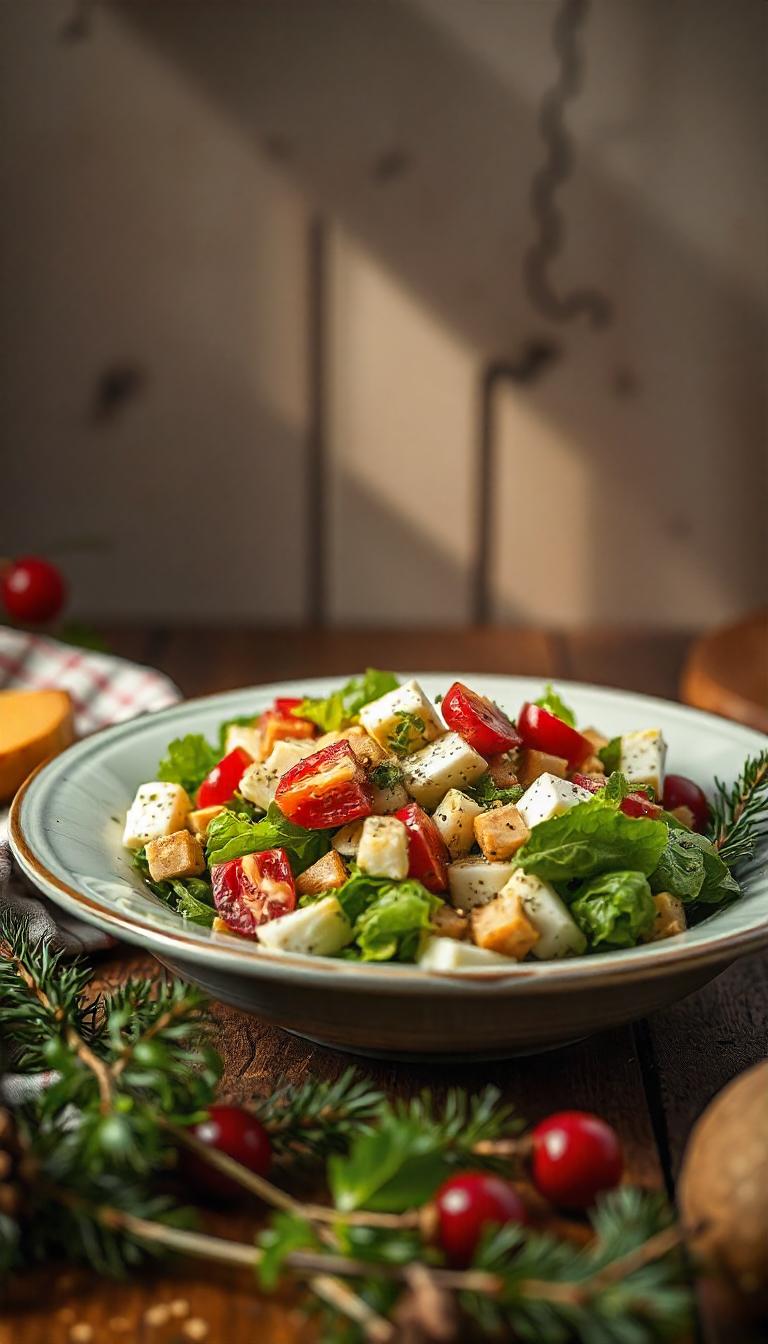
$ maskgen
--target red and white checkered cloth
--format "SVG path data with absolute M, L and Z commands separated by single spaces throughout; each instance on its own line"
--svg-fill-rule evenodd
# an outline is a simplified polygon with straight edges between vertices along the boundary
M 67 646 L 52 639 L 0 626 L 0 689 L 60 689 L 68 692 L 73 702 L 76 734 L 81 737 L 113 723 L 168 706 L 182 698 L 176 685 L 160 672 L 108 655 Z M 112 940 L 99 930 L 74 919 L 47 901 L 23 878 L 13 865 L 7 839 L 7 812 L 0 811 L 0 909 L 11 908 L 28 915 L 33 935 L 51 935 L 55 945 L 74 953 L 111 946 Z

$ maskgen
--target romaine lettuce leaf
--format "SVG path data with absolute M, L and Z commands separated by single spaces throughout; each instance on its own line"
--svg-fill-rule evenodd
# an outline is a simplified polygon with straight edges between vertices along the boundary
M 564 702 L 551 683 L 547 683 L 543 695 L 533 703 L 554 715 L 572 727 L 576 727 L 576 717 L 574 713 Z
M 600 748 L 597 754 L 607 772 L 610 773 L 617 770 L 620 764 L 621 752 L 621 737 L 619 736 L 610 740 L 605 747 Z
M 375 900 L 362 911 L 354 925 L 354 938 L 364 961 L 383 961 L 388 960 L 413 961 L 417 958 L 425 932 L 429 928 L 433 909 L 442 903 L 415 880 L 386 885 Z
M 279 808 L 273 802 L 264 818 L 254 822 L 228 809 L 213 818 L 209 826 L 206 841 L 206 853 L 209 867 L 248 854 L 278 847 L 284 848 L 288 855 L 294 875 L 298 876 L 330 849 L 329 833 L 321 830 L 309 830 L 296 825 L 283 816 Z
M 655 893 L 665 891 L 686 901 L 696 899 L 704 883 L 705 874 L 703 853 L 697 845 L 689 842 L 689 831 L 670 827 L 668 841 L 657 866 L 649 877 L 650 890 Z
M 529 840 L 516 854 L 517 865 L 547 881 L 564 882 L 574 878 L 588 878 L 616 870 L 633 870 L 648 875 L 656 868 L 667 843 L 668 829 L 665 823 L 647 818 L 630 818 L 617 809 L 620 798 L 612 798 L 607 788 L 587 801 L 578 804 L 562 814 L 534 826 Z
M 210 927 L 216 914 L 210 881 L 203 878 L 174 879 L 169 881 L 156 882 L 151 879 L 145 850 L 143 846 L 132 857 L 132 865 L 138 871 L 149 888 L 172 909 L 194 923 Z
M 363 706 L 397 687 L 398 679 L 393 673 L 370 668 L 361 676 L 352 679 L 339 690 L 322 699 L 306 699 L 291 712 L 298 717 L 308 719 L 326 732 L 339 730 L 349 726 L 354 722 Z
M 208 773 L 221 758 L 221 754 L 200 734 L 188 734 L 184 737 L 175 739 L 169 744 L 166 755 L 159 763 L 156 776 L 158 780 L 180 784 L 191 797 Z
M 570 906 L 571 914 L 589 941 L 590 946 L 633 947 L 642 935 L 650 931 L 654 921 L 655 909 L 650 887 L 645 874 L 635 871 L 614 871 L 592 879 L 582 886 Z

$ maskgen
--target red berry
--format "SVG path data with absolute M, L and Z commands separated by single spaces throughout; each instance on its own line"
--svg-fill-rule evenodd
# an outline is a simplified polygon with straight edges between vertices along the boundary
M 546 1118 L 532 1131 L 532 1176 L 537 1189 L 552 1203 L 568 1210 L 588 1209 L 599 1192 L 613 1188 L 621 1179 L 623 1168 L 622 1150 L 615 1130 L 600 1118 L 587 1112 L 565 1111 Z
M 24 556 L 12 561 L 0 576 L 0 590 L 6 610 L 13 619 L 26 624 L 40 624 L 55 618 L 62 609 L 66 595 L 66 588 L 59 570 L 47 560 L 34 556 Z
M 670 774 L 666 776 L 663 793 L 663 806 L 668 812 L 683 805 L 689 809 L 693 817 L 693 829 L 702 833 L 707 827 L 710 809 L 708 801 L 703 791 L 694 781 L 680 775 Z
M 254 1116 L 239 1107 L 227 1105 L 214 1105 L 209 1108 L 207 1118 L 191 1129 L 192 1135 L 208 1146 L 230 1157 L 258 1175 L 267 1175 L 271 1162 L 271 1144 L 266 1130 Z M 204 1192 L 223 1202 L 232 1202 L 242 1199 L 245 1193 L 244 1188 L 236 1181 L 220 1172 L 203 1157 L 187 1149 L 182 1149 L 180 1165 L 183 1174 Z
M 485 1228 L 491 1225 L 501 1226 L 510 1222 L 525 1223 L 527 1219 L 526 1207 L 516 1189 L 508 1182 L 494 1175 L 482 1172 L 470 1171 L 458 1174 L 445 1181 L 438 1191 L 435 1200 L 438 1216 L 438 1230 L 439 1242 L 449 1261 L 458 1266 L 469 1265 Z

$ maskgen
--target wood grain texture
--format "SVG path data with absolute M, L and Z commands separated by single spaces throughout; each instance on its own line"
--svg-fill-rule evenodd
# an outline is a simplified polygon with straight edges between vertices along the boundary
M 359 1060 L 359 1069 L 391 1095 L 409 1096 L 428 1085 L 439 1095 L 454 1083 L 475 1090 L 492 1081 L 531 1122 L 552 1110 L 573 1107 L 596 1110 L 618 1127 L 626 1147 L 629 1179 L 657 1188 L 674 1181 L 691 1124 L 718 1089 L 767 1050 L 768 982 L 765 957 L 737 963 L 705 989 L 633 1028 L 620 1028 L 552 1053 L 500 1063 L 469 1065 L 402 1065 Z M 675 698 L 689 640 L 685 634 L 593 631 L 569 635 L 527 630 L 366 631 L 360 632 L 141 630 L 127 628 L 105 632 L 114 652 L 162 667 L 189 696 L 272 679 L 352 671 L 368 663 L 429 670 L 457 668 L 593 680 Z M 46 1285 L 45 1301 L 14 1312 L 0 1328 L 0 1344 L 75 1344 L 74 1324 L 91 1325 L 94 1344 L 186 1344 L 185 1316 L 153 1324 L 152 1306 L 187 1302 L 189 1314 L 207 1325 L 207 1344 L 231 1344 L 242 1339 L 267 1344 L 299 1344 L 310 1337 L 293 1297 L 267 1303 L 243 1276 L 231 1280 L 194 1266 L 117 1287 L 92 1280 Z M 281 1075 L 298 1081 L 308 1073 L 332 1079 L 351 1062 L 348 1056 L 311 1044 L 225 1006 L 217 1005 L 217 1042 L 226 1060 L 221 1093 L 237 1100 L 270 1090 Z M 157 963 L 145 954 L 123 947 L 96 962 L 98 984 L 116 983 L 131 973 L 159 974 Z M 731 1306 L 707 1290 L 702 1298 L 707 1344 L 725 1344 L 749 1338 L 742 1325 L 734 1337 Z M 230 1223 L 231 1235 L 243 1230 L 243 1219 Z

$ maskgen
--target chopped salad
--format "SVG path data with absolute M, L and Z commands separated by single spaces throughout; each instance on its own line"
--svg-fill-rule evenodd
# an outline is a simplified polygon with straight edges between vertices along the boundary
M 536 959 L 551 960 L 628 947 L 677 935 L 717 905 L 738 896 L 739 886 L 706 832 L 710 804 L 699 785 L 665 770 L 667 746 L 657 727 L 634 729 L 610 740 L 594 727 L 577 727 L 575 715 L 551 685 L 514 718 L 488 698 L 456 680 L 433 704 L 415 679 L 400 683 L 394 674 L 370 669 L 323 699 L 278 697 L 260 716 L 224 722 L 215 745 L 196 733 L 172 741 L 152 780 L 140 786 L 126 816 L 123 841 L 150 890 L 190 922 L 240 936 L 268 949 L 376 962 L 417 962 L 426 969 L 442 971 Z

